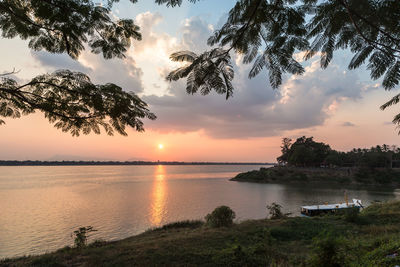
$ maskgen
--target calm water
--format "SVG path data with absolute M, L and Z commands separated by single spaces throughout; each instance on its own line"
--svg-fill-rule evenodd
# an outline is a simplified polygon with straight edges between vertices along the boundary
M 235 211 L 239 220 L 262 218 L 266 216 L 266 204 L 276 202 L 284 206 L 285 211 L 299 214 L 299 206 L 304 204 L 343 201 L 343 188 L 317 188 L 313 187 L 242 183 L 227 181 L 239 172 L 257 169 L 261 166 L 73 166 L 41 167 L 0 167 L 0 258 L 48 252 L 73 243 L 72 232 L 82 226 L 92 226 L 98 230 L 91 239 L 115 240 L 137 234 L 151 227 L 159 226 L 169 222 L 186 219 L 201 219 L 219 205 L 228 205 Z M 349 197 L 362 199 L 366 203 L 377 200 L 400 199 L 400 191 L 373 189 L 348 190 Z

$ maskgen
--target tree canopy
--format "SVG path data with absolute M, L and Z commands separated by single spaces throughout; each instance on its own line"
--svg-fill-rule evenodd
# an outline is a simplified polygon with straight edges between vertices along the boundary
M 321 142 L 315 142 L 312 137 L 307 138 L 304 136 L 299 138 L 293 143 L 291 143 L 292 140 L 288 138 L 283 138 L 282 143 L 282 155 L 276 159 L 280 164 L 287 164 L 292 166 L 311 167 L 319 167 L 324 161 L 326 157 L 327 157 L 331 150 L 330 146 Z
M 305 167 L 319 167 L 323 166 L 346 167 L 360 167 L 368 169 L 399 167 L 400 162 L 400 148 L 394 145 L 390 146 L 385 144 L 372 147 L 368 149 L 355 148 L 348 152 L 342 152 L 331 149 L 329 145 L 322 142 L 317 142 L 313 140 L 313 137 L 306 137 L 304 136 L 299 138 L 294 142 L 288 138 L 283 138 L 281 149 L 282 155 L 277 158 L 278 163 L 282 165 Z
M 0 116 L 16 118 L 37 111 L 41 111 L 55 127 L 76 136 L 82 133 L 87 134 L 91 132 L 100 133 L 101 126 L 110 136 L 115 131 L 126 136 L 125 126 L 130 126 L 139 131 L 144 131 L 142 118 L 155 119 L 155 115 L 148 110 L 147 104 L 132 92 L 128 92 L 115 84 L 96 85 L 92 83 L 89 77 L 82 73 L 65 70 L 60 70 L 50 74 L 39 75 L 26 84 L 19 84 L 13 76 L 14 72 L 0 74 Z M 141 40 L 140 28 L 130 19 L 120 19 L 115 21 L 111 17 L 111 8 L 114 1 L 108 1 L 108 6 L 95 5 L 91 0 L 0 0 L 0 29 L 2 38 L 12 38 L 19 37 L 25 40 L 29 40 L 28 47 L 36 51 L 43 50 L 53 53 L 67 53 L 72 59 L 77 59 L 86 46 L 90 48 L 92 53 L 102 54 L 105 59 L 116 58 L 124 58 L 127 50 L 131 45 L 133 40 Z M 4 120 L 0 120 L 0 124 L 4 124 Z
M 322 1 L 312 0 L 238 0 L 236 4 L 230 11 L 226 23 L 207 40 L 212 49 L 199 55 L 189 51 L 184 51 L 172 54 L 171 59 L 177 61 L 187 61 L 187 65 L 171 72 L 167 79 L 174 80 L 187 77 L 187 93 L 196 93 L 199 89 L 202 94 L 208 94 L 212 89 L 228 98 L 232 96 L 233 90 L 231 83 L 234 76 L 229 55 L 231 51 L 241 54 L 243 64 L 253 64 L 248 76 L 252 79 L 265 69 L 270 85 L 275 89 L 280 87 L 284 73 L 300 75 L 304 73 L 305 69 L 296 59 L 295 55 L 302 51 L 306 60 L 318 54 L 320 55 L 320 64 L 323 69 L 327 68 L 333 57 L 334 51 L 341 49 L 348 49 L 353 55 L 348 65 L 348 69 L 356 69 L 365 63 L 373 80 L 382 78 L 382 85 L 387 91 L 399 85 L 400 77 L 400 6 L 397 0 L 326 0 Z M 400 102 L 400 93 L 380 107 L 384 109 Z M 400 126 L 400 113 L 393 119 L 394 123 Z
M 332 60 L 334 51 L 340 49 L 348 49 L 353 55 L 348 67 L 354 70 L 365 63 L 372 79 L 382 78 L 382 86 L 389 91 L 399 85 L 400 76 L 400 6 L 397 0 L 255 0 L 238 0 L 230 11 L 226 23 L 207 40 L 211 50 L 198 54 L 190 51 L 175 52 L 170 59 L 188 64 L 173 71 L 166 77 L 170 81 L 187 78 L 187 92 L 191 94 L 199 92 L 205 96 L 213 90 L 229 99 L 233 94 L 232 82 L 234 75 L 231 52 L 241 53 L 244 64 L 253 64 L 248 76 L 253 78 L 265 70 L 272 88 L 277 88 L 282 84 L 283 74 L 301 75 L 306 71 L 294 55 L 303 51 L 305 60 L 319 53 L 321 68 L 326 68 Z M 24 84 L 18 83 L 12 72 L 0 74 L 0 116 L 16 118 L 39 110 L 58 128 L 76 135 L 100 132 L 102 126 L 109 135 L 115 131 L 126 135 L 125 127 L 130 126 L 140 131 L 144 130 L 142 118 L 155 119 L 155 115 L 150 112 L 145 102 L 133 93 L 126 93 L 130 88 L 121 88 L 114 84 L 96 85 L 83 73 L 60 70 L 50 74 L 41 75 Z M 0 0 L 0 31 L 3 38 L 20 38 L 29 41 L 28 46 L 34 50 L 43 50 L 53 53 L 66 53 L 75 60 L 87 46 L 94 54 L 101 54 L 105 59 L 124 58 L 127 50 L 133 42 L 141 40 L 140 28 L 130 19 L 114 19 L 111 13 L 112 5 L 120 0 L 106 0 L 104 5 L 99 5 L 90 0 Z M 154 0 L 158 4 L 173 7 L 180 6 L 183 0 Z M 381 106 L 382 110 L 400 102 L 400 93 Z M 400 127 L 400 113 L 392 121 Z M 194 3 L 200 0 L 187 0 Z M 129 0 L 134 4 L 138 0 Z

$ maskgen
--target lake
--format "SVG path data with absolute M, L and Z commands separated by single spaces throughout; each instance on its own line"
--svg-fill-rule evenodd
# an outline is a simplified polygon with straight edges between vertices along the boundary
M 0 167 L 0 258 L 37 254 L 53 251 L 64 246 L 73 244 L 72 232 L 81 226 L 92 226 L 98 230 L 90 239 L 115 240 L 125 238 L 142 232 L 147 229 L 175 221 L 189 219 L 201 219 L 219 205 L 228 205 L 236 212 L 237 220 L 256 219 L 267 217 L 266 205 L 275 202 L 282 204 L 284 211 L 299 215 L 299 205 L 343 201 L 344 188 L 339 187 L 331 188 L 302 185 L 257 184 L 233 182 L 227 180 L 240 172 L 261 168 L 259 166 L 237 165 L 200 165 L 182 166 L 157 166 L 64 166 Z M 359 198 L 366 204 L 376 200 L 382 201 L 400 198 L 400 191 L 373 187 L 347 190 L 349 198 Z

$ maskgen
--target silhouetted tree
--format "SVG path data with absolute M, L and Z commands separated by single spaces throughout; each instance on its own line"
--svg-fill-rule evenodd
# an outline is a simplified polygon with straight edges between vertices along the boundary
M 185 51 L 172 54 L 172 61 L 188 61 L 188 65 L 175 70 L 166 77 L 171 81 L 187 77 L 187 91 L 192 94 L 199 91 L 204 95 L 213 90 L 230 98 L 233 93 L 232 81 L 234 77 L 230 54 L 232 50 L 243 55 L 243 64 L 254 63 L 248 77 L 253 78 L 266 68 L 271 87 L 278 88 L 282 82 L 282 74 L 304 74 L 304 68 L 294 57 L 295 53 L 304 52 L 305 60 L 320 52 L 322 69 L 328 66 L 335 50 L 349 48 L 354 55 L 349 64 L 349 69 L 356 69 L 366 62 L 372 79 L 384 78 L 382 84 L 387 91 L 398 85 L 400 78 L 400 21 L 398 17 L 400 6 L 396 0 L 324 0 L 238 0 L 230 12 L 226 23 L 209 38 L 208 44 L 214 48 L 201 54 Z M 26 84 L 19 84 L 11 75 L 16 71 L 0 74 L 0 116 L 16 118 L 36 111 L 42 111 L 52 124 L 64 131 L 69 131 L 74 135 L 100 132 L 102 126 L 109 135 L 115 130 L 126 135 L 125 126 L 131 126 L 139 131 L 143 130 L 142 118 L 156 119 L 144 102 L 132 93 L 126 93 L 114 84 L 94 85 L 86 75 L 77 72 L 61 71 L 36 77 Z M 112 5 L 120 0 L 108 0 L 106 6 L 97 5 L 91 0 L 0 0 L 0 28 L 2 37 L 29 39 L 29 48 L 36 50 L 45 50 L 52 53 L 66 53 L 75 60 L 87 45 L 93 53 L 102 54 L 104 58 L 122 58 L 133 40 L 141 40 L 139 28 L 131 19 L 113 20 L 110 15 Z M 159 4 L 174 7 L 182 4 L 182 0 L 154 0 Z M 400 93 L 380 107 L 384 109 L 400 102 Z M 392 121 L 400 126 L 400 113 Z M 138 0 L 129 0 L 134 4 Z M 193 3 L 199 0 L 188 0 Z
M 277 158 L 278 163 L 281 164 L 287 164 L 288 161 L 290 148 L 292 144 L 292 139 L 288 138 L 283 138 L 282 141 L 281 150 L 282 154 L 281 156 Z
M 41 75 L 34 78 L 29 82 L 24 84 L 19 84 L 12 75 L 16 71 L 0 74 L 0 117 L 8 117 L 15 118 L 38 111 L 43 112 L 46 118 L 58 128 L 75 136 L 81 133 L 87 134 L 91 132 L 100 133 L 101 126 L 110 136 L 115 131 L 126 136 L 125 126 L 130 126 L 139 131 L 143 131 L 142 118 L 155 119 L 155 115 L 148 110 L 146 103 L 133 93 L 124 92 L 119 86 L 114 84 L 96 85 L 91 82 L 88 76 L 82 73 L 65 70 L 60 70 L 50 74 Z M 19 37 L 25 40 L 29 40 L 29 48 L 37 51 L 44 50 L 53 53 L 67 53 L 72 59 L 77 59 L 87 44 L 93 53 L 97 54 L 101 53 L 105 59 L 115 58 L 123 58 L 126 51 L 131 46 L 132 40 L 141 40 L 138 26 L 130 19 L 113 20 L 110 15 L 111 8 L 113 1 L 109 1 L 107 6 L 96 5 L 91 0 L 1 0 L 0 5 L 0 29 L 2 38 L 12 38 Z M 0 119 L 0 125 L 5 123 Z M 157 1 L 163 3 L 169 1 Z
M 277 158 L 278 162 L 283 164 L 287 164 L 290 166 L 313 167 L 319 167 L 322 163 L 332 167 L 358 167 L 371 170 L 378 168 L 392 168 L 394 164 L 397 168 L 397 162 L 400 162 L 400 150 L 397 146 L 381 145 L 383 146 L 378 145 L 369 149 L 355 148 L 348 152 L 341 152 L 331 149 L 330 146 L 321 142 L 315 142 L 312 136 L 308 138 L 304 136 L 303 137 L 297 138 L 295 142 L 291 144 L 291 139 L 285 137 L 282 141 L 282 155 Z
M 263 69 L 267 70 L 269 82 L 273 88 L 278 88 L 282 82 L 282 77 L 285 73 L 301 75 L 306 69 L 296 60 L 295 53 L 304 52 L 304 58 L 309 59 L 319 52 L 321 58 L 320 62 L 321 68 L 327 68 L 333 57 L 334 51 L 340 49 L 349 49 L 353 56 L 348 65 L 348 69 L 355 69 L 366 63 L 371 76 L 373 80 L 383 77 L 382 84 L 385 89 L 390 90 L 399 84 L 400 76 L 400 6 L 397 0 L 325 0 L 321 1 L 313 0 L 238 0 L 235 6 L 230 10 L 227 22 L 208 39 L 208 44 L 214 48 L 199 55 L 186 51 L 176 53 L 171 56 L 172 60 L 187 61 L 187 65 L 170 73 L 167 79 L 171 81 L 187 77 L 187 91 L 192 94 L 200 90 L 201 94 L 206 94 L 213 90 L 228 97 L 232 95 L 231 81 L 234 77 L 231 66 L 229 52 L 234 51 L 242 55 L 242 60 L 244 64 L 254 63 L 249 73 L 249 78 L 253 78 L 260 73 Z M 400 93 L 380 107 L 384 109 L 400 102 Z M 394 123 L 400 125 L 400 113 L 393 119 Z
M 297 139 L 294 143 L 290 145 L 290 148 L 286 150 L 286 153 L 282 155 L 285 158 L 287 158 L 287 163 L 292 166 L 315 167 L 319 167 L 325 160 L 329 153 L 331 149 L 330 149 L 329 145 L 323 143 L 315 142 L 312 137 L 307 138 L 304 136 Z

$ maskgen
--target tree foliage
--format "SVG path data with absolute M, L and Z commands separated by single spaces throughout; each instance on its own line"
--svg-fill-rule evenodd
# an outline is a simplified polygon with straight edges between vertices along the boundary
M 372 79 L 382 78 L 382 86 L 389 91 L 399 85 L 400 77 L 400 7 L 397 0 L 323 0 L 237 0 L 235 6 L 230 10 L 226 23 L 207 40 L 211 50 L 199 54 L 188 51 L 178 52 L 171 55 L 171 60 L 186 62 L 185 66 L 171 72 L 167 78 L 170 82 L 187 77 L 187 92 L 191 94 L 198 92 L 205 95 L 213 90 L 229 99 L 233 94 L 232 82 L 234 75 L 230 53 L 234 51 L 242 55 L 243 64 L 253 64 L 248 77 L 253 78 L 265 70 L 272 88 L 279 88 L 285 73 L 302 75 L 306 71 L 296 58 L 296 53 L 303 52 L 306 60 L 319 53 L 322 68 L 326 68 L 332 60 L 334 51 L 340 49 L 348 49 L 353 55 L 348 67 L 354 70 L 365 63 Z M 102 6 L 91 0 L 0 0 L 0 31 L 3 38 L 20 38 L 29 41 L 29 47 L 34 50 L 43 50 L 53 53 L 66 53 L 75 60 L 87 46 L 94 54 L 102 54 L 104 58 L 123 58 L 133 41 L 141 41 L 140 28 L 130 19 L 115 19 L 111 14 L 111 7 L 120 0 L 106 0 Z M 124 126 L 130 126 L 143 131 L 141 118 L 155 119 L 154 115 L 147 110 L 145 103 L 136 96 L 123 93 L 120 87 L 111 84 L 90 86 L 89 95 L 100 95 L 108 104 L 103 105 L 93 102 L 92 97 L 84 96 L 83 90 L 91 82 L 86 75 L 83 88 L 79 81 L 84 74 L 70 71 L 62 89 L 51 83 L 34 83 L 38 79 L 62 79 L 59 74 L 67 72 L 60 71 L 55 73 L 38 76 L 28 83 L 20 86 L 9 72 L 1 75 L 0 94 L 1 105 L 0 117 L 15 117 L 41 110 L 57 127 L 77 135 L 81 129 L 83 133 L 98 132 L 99 127 L 104 127 L 107 133 L 112 134 L 112 129 L 125 135 Z M 154 0 L 158 4 L 173 7 L 180 6 L 184 0 Z M 381 109 L 397 104 L 400 100 L 400 93 L 383 105 Z M 106 109 L 112 100 L 111 94 L 121 107 L 110 112 Z M 400 113 L 392 121 L 400 126 Z M 194 4 L 200 0 L 188 0 Z M 129 0 L 134 4 L 138 0 Z
M 28 83 L 20 85 L 15 80 L 4 77 L 0 79 L 0 116 L 5 117 L 18 118 L 22 115 L 33 113 L 37 110 L 42 111 L 50 123 L 54 123 L 54 126 L 64 132 L 69 132 L 74 136 L 79 136 L 80 133 L 88 134 L 92 132 L 100 134 L 100 127 L 103 127 L 107 134 L 112 135 L 114 130 L 123 135 L 126 135 L 125 127 L 130 126 L 139 131 L 143 131 L 143 124 L 140 118 L 146 118 L 153 119 L 156 117 L 147 109 L 147 105 L 133 93 L 125 92 L 121 88 L 114 84 L 96 85 L 91 82 L 88 76 L 78 72 L 73 72 L 66 70 L 61 70 L 53 73 L 37 76 Z M 0 124 L 5 123 L 0 118 Z
M 96 85 L 91 82 L 88 76 L 82 73 L 65 70 L 60 70 L 50 74 L 39 75 L 28 82 L 21 85 L 14 77 L 15 71 L 0 75 L 0 117 L 8 117 L 15 118 L 38 111 L 43 112 L 45 116 L 57 128 L 76 136 L 82 133 L 87 134 L 91 132 L 100 133 L 100 128 L 104 128 L 106 133 L 112 135 L 115 131 L 126 136 L 126 126 L 130 126 L 139 131 L 144 131 L 142 118 L 155 119 L 155 115 L 148 110 L 146 103 L 133 93 L 128 93 L 115 84 Z M 104 58 L 124 58 L 127 50 L 131 45 L 133 40 L 141 40 L 140 28 L 130 19 L 112 19 L 111 12 L 112 0 L 107 7 L 99 5 L 89 0 L 31 0 L 1 0 L 0 5 L 0 29 L 2 38 L 13 38 L 18 37 L 29 41 L 28 46 L 35 51 L 43 50 L 53 53 L 67 53 L 72 59 L 77 59 L 87 45 L 94 54 L 102 54 Z M 4 120 L 0 120 L 0 124 L 4 124 Z
M 331 150 L 330 146 L 321 142 L 315 142 L 312 137 L 307 138 L 305 136 L 298 138 L 295 142 L 291 144 L 291 140 L 287 138 L 283 139 L 282 151 L 282 155 L 277 158 L 278 162 L 282 164 L 288 164 L 292 166 L 311 167 L 319 167 L 323 162 Z
M 305 70 L 295 57 L 296 53 L 303 52 L 305 60 L 309 59 L 318 53 L 320 57 L 320 64 L 322 68 L 327 68 L 333 57 L 334 50 L 347 49 L 354 55 L 348 64 L 348 69 L 356 69 L 365 63 L 373 80 L 381 78 L 383 87 L 387 90 L 392 89 L 399 85 L 400 77 L 400 6 L 397 0 L 326 0 L 322 1 L 312 0 L 238 0 L 235 5 L 230 11 L 226 23 L 219 29 L 215 31 L 208 41 L 209 46 L 217 46 L 224 53 L 214 53 L 206 52 L 198 56 L 201 60 L 185 60 L 189 64 L 183 69 L 191 71 L 175 70 L 168 76 L 168 80 L 175 80 L 187 77 L 188 88 L 193 85 L 193 76 L 204 77 L 196 81 L 196 88 L 212 86 L 219 93 L 224 84 L 222 77 L 216 79 L 216 75 L 204 75 L 203 63 L 213 61 L 213 68 L 218 69 L 229 63 L 219 59 L 230 60 L 226 55 L 231 51 L 241 54 L 243 63 L 248 64 L 252 63 L 252 67 L 249 73 L 249 78 L 253 78 L 264 70 L 268 75 L 270 85 L 275 89 L 281 86 L 284 73 L 302 75 Z M 383 105 L 380 109 L 385 109 L 390 106 L 399 103 L 400 93 Z M 393 119 L 393 123 L 400 125 L 400 114 Z
M 319 167 L 322 165 L 336 167 L 357 167 L 372 170 L 372 169 L 398 167 L 400 163 L 400 148 L 394 145 L 390 146 L 385 144 L 372 147 L 368 149 L 355 148 L 347 152 L 342 152 L 331 149 L 329 145 L 322 142 L 315 142 L 312 136 L 308 138 L 304 136 L 299 138 L 292 144 L 290 138 L 283 138 L 282 143 L 282 155 L 277 158 L 278 162 L 283 165 L 306 167 Z

